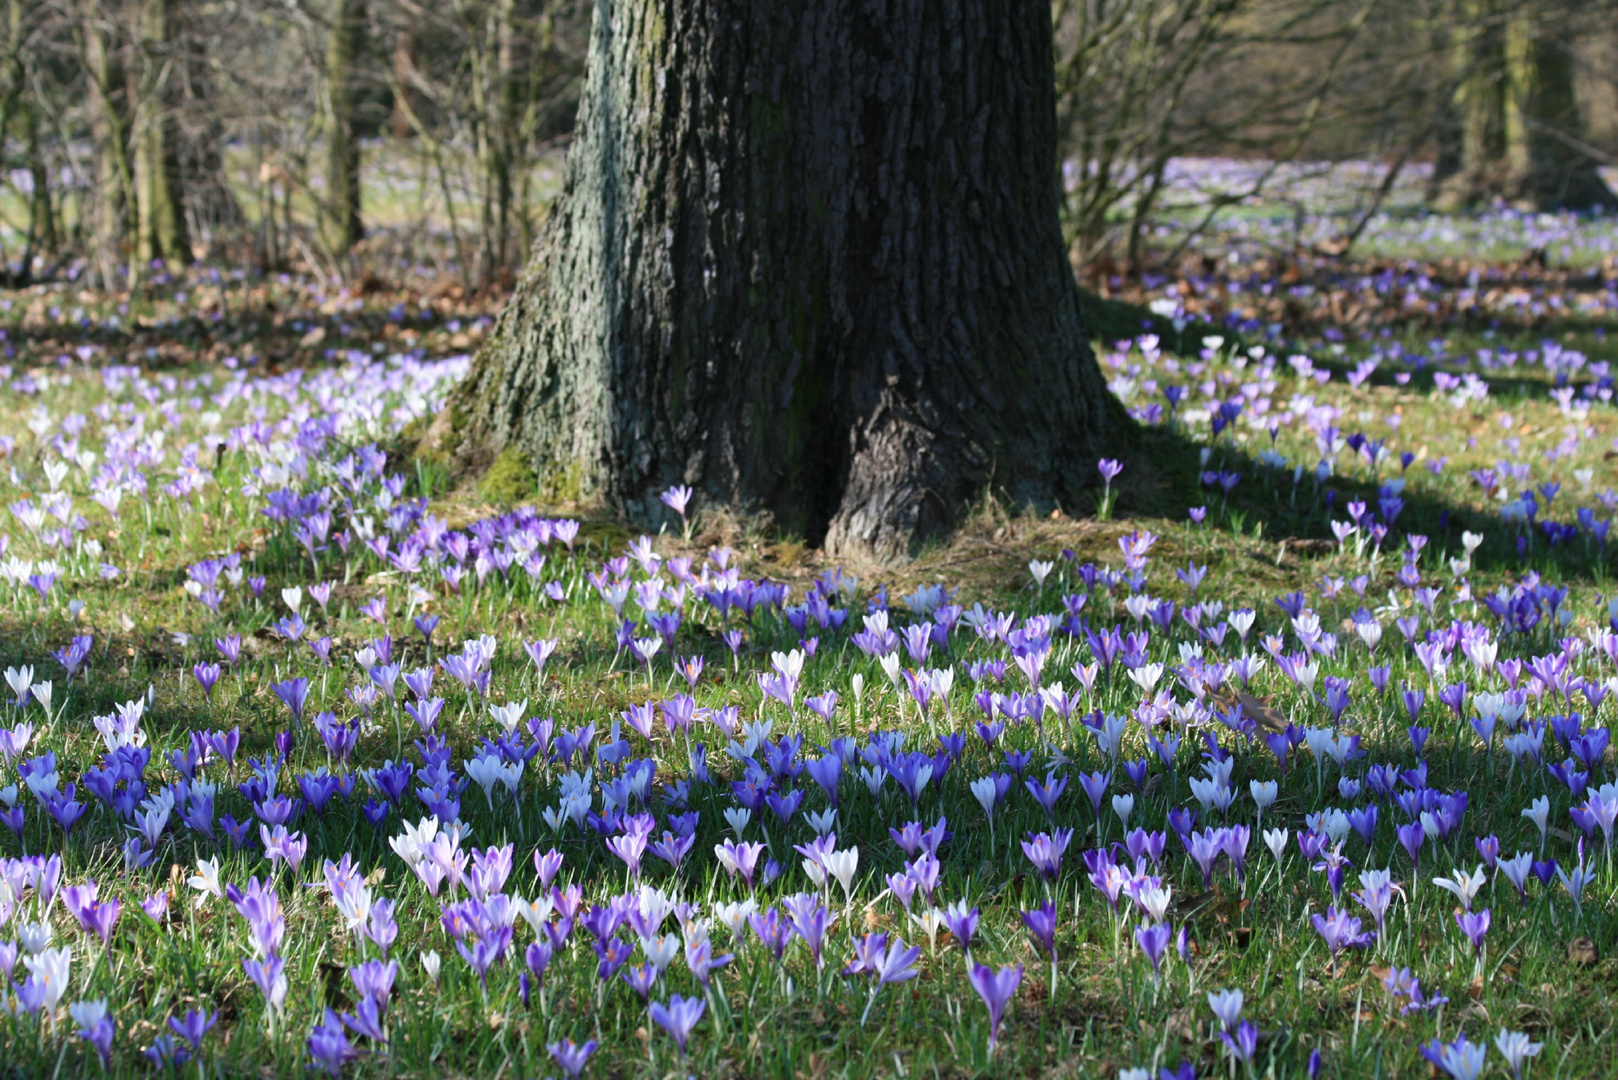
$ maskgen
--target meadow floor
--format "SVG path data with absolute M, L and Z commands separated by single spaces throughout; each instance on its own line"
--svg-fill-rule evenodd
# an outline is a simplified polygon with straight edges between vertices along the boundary
M 1114 390 L 1141 424 L 1096 475 L 1094 503 L 1037 516 L 986 495 L 957 534 L 900 567 L 836 567 L 796 541 L 693 504 L 651 536 L 577 506 L 535 506 L 510 481 L 455 484 L 401 435 L 438 405 L 498 310 L 440 277 L 353 287 L 198 268 L 114 297 L 54 285 L 0 296 L 0 770 L 0 1073 L 189 1075 L 652 1076 L 1428 1077 L 1615 1075 L 1617 787 L 1608 724 L 1618 701 L 1618 607 L 1607 554 L 1618 444 L 1608 328 L 1618 329 L 1618 283 L 1591 234 L 1609 222 L 1450 222 L 1513 243 L 1531 227 L 1557 234 L 1525 258 L 1435 250 L 1417 235 L 1349 260 L 1246 246 L 1233 221 L 1230 250 L 1141 282 L 1092 273 L 1090 287 L 1156 313 L 1112 305 L 1097 351 Z

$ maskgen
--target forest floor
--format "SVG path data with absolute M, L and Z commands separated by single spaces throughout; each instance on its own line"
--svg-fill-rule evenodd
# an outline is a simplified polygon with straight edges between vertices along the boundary
M 113 297 L 55 284 L 0 296 L 0 660 L 13 694 L 0 708 L 0 999 L 0 1058 L 23 1074 L 89 1073 L 103 1037 L 113 1074 L 195 1062 L 204 1072 L 300 1074 L 308 1064 L 359 1075 L 836 1076 L 1398 1076 L 1511 1074 L 1513 1062 L 1534 1077 L 1612 1075 L 1618 936 L 1609 842 L 1618 807 L 1605 697 L 1618 688 L 1608 539 L 1618 447 L 1608 331 L 1618 329 L 1618 276 L 1601 248 L 1611 223 L 1498 215 L 1426 223 L 1433 236 L 1494 236 L 1472 257 L 1436 241 L 1392 241 L 1404 219 L 1392 213 L 1359 256 L 1284 245 L 1238 217 L 1170 271 L 1137 281 L 1098 266 L 1085 274 L 1104 372 L 1141 427 L 1119 446 L 1122 471 L 1087 504 L 1036 517 L 986 494 L 957 533 L 897 567 L 836 567 L 798 541 L 696 506 L 648 539 L 619 521 L 444 472 L 403 452 L 399 432 L 435 408 L 491 327 L 500 302 L 438 274 L 338 284 L 200 266 Z

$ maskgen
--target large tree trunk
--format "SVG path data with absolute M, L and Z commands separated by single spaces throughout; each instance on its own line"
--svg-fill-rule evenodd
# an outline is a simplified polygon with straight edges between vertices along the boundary
M 658 519 L 658 493 L 672 483 L 694 485 L 701 501 L 771 514 L 777 524 L 835 552 L 901 556 L 988 487 L 1016 505 L 1074 504 L 1091 476 L 1103 434 L 1121 421 L 1089 348 L 1059 228 L 1050 13 L 1045 0 L 894 0 L 881 7 L 851 0 L 802 5 L 759 0 L 598 0 L 580 119 L 561 194 L 498 328 L 430 438 L 455 430 L 456 451 L 471 464 L 514 446 L 533 460 L 545 491 L 598 497 L 636 520 Z

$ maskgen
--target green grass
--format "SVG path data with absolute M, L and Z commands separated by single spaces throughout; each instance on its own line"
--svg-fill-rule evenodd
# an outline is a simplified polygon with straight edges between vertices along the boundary
M 1190 941 L 1189 962 L 1172 957 L 1156 984 L 1149 965 L 1084 875 L 1080 850 L 1122 838 L 1113 813 L 1095 817 L 1075 778 L 1056 812 L 1077 833 L 1054 885 L 1038 879 L 1014 839 L 1048 827 L 1019 782 L 990 827 L 967 785 L 999 761 L 969 729 L 980 718 L 964 663 L 1002 654 L 962 627 L 949 660 L 956 687 L 925 724 L 877 666 L 837 634 L 822 634 L 794 714 L 762 699 L 753 676 L 799 638 L 781 619 L 731 617 L 746 632 L 733 661 L 719 618 L 689 606 L 676 654 L 708 661 L 695 696 L 811 744 L 836 736 L 903 729 L 925 746 L 936 728 L 968 732 L 964 755 L 913 811 L 891 780 L 877 800 L 845 769 L 838 846 L 861 849 L 853 901 L 829 893 L 838 915 L 823 973 L 799 942 L 779 967 L 752 936 L 712 933 L 734 962 L 718 974 L 685 1063 L 623 982 L 600 985 L 582 927 L 553 962 L 528 1008 L 518 998 L 519 953 L 491 972 L 487 995 L 438 925 L 438 904 L 387 845 L 402 829 L 395 813 L 379 833 L 359 816 L 357 801 L 303 818 L 311 849 L 295 886 L 284 869 L 275 874 L 285 908 L 290 986 L 285 1010 L 270 1013 L 245 975 L 247 925 L 225 902 L 199 908 L 185 882 L 200 857 L 221 856 L 222 878 L 235 884 L 270 871 L 259 856 L 175 826 L 149 869 L 125 870 L 119 848 L 130 835 L 98 802 L 67 839 L 27 794 L 23 842 L 0 831 L 0 852 L 61 853 L 67 884 L 90 878 L 127 903 L 110 949 L 81 932 L 59 902 L 41 911 L 30 894 L 0 936 L 14 938 L 18 922 L 44 917 L 75 951 L 65 1001 L 107 997 L 119 1025 L 112 1072 L 148 1073 L 139 1055 L 188 1007 L 220 1010 L 199 1061 L 181 1071 L 304 1072 L 306 1035 L 326 1007 L 353 1010 L 345 966 L 377 953 L 342 930 L 337 912 L 319 890 L 320 860 L 351 852 L 379 895 L 396 901 L 399 963 L 389 1042 L 349 1066 L 354 1075 L 554 1074 L 543 1045 L 558 1038 L 600 1039 L 588 1075 L 661 1076 L 1113 1076 L 1120 1067 L 1196 1062 L 1198 1075 L 1236 1075 L 1211 1031 L 1208 991 L 1242 988 L 1263 1036 L 1253 1075 L 1302 1076 L 1310 1051 L 1338 1077 L 1428 1076 L 1416 1046 L 1435 1037 L 1489 1040 L 1503 1024 L 1546 1044 L 1530 1075 L 1605 1076 L 1615 1069 L 1611 1035 L 1617 877 L 1599 855 L 1579 918 L 1561 889 L 1531 885 L 1527 904 L 1502 880 L 1478 900 L 1494 912 L 1480 962 L 1453 923 L 1450 895 L 1430 880 L 1478 862 L 1472 837 L 1498 833 L 1504 855 L 1537 848 L 1537 833 L 1520 811 L 1548 793 L 1557 829 L 1546 848 L 1566 865 L 1568 793 L 1543 773 L 1513 768 L 1497 742 L 1491 757 L 1437 700 L 1436 689 L 1385 612 L 1375 661 L 1392 667 L 1388 694 L 1377 695 L 1366 676 L 1372 660 L 1343 623 L 1358 606 L 1413 609 L 1394 545 L 1380 557 L 1329 542 L 1329 520 L 1398 465 L 1374 469 L 1343 454 L 1328 515 L 1312 479 L 1257 465 L 1264 431 L 1243 424 L 1217 439 L 1196 419 L 1141 434 L 1126 454 L 1114 521 L 1090 520 L 1085 507 L 1053 520 L 1010 515 L 988 500 L 950 543 L 900 567 L 858 567 L 857 611 L 883 585 L 898 617 L 901 596 L 938 581 L 969 605 L 1058 612 L 1082 562 L 1121 565 L 1119 539 L 1148 528 L 1161 537 L 1151 552 L 1147 591 L 1177 602 L 1193 600 L 1173 571 L 1189 562 L 1208 567 L 1196 597 L 1258 612 L 1249 647 L 1286 630 L 1272 598 L 1303 588 L 1340 646 L 1319 672 L 1351 679 L 1344 729 L 1362 736 L 1369 762 L 1414 763 L 1398 687 L 1426 687 L 1433 787 L 1469 791 L 1458 838 L 1424 847 L 1415 877 L 1393 837 L 1394 808 L 1383 804 L 1376 844 L 1343 846 L 1357 867 L 1392 867 L 1406 898 L 1394 903 L 1385 939 L 1332 965 L 1307 918 L 1331 902 L 1323 875 L 1306 871 L 1294 842 L 1278 867 L 1255 834 L 1244 882 L 1221 866 L 1210 891 L 1170 838 L 1164 873 Z M 102 750 L 88 718 L 151 692 L 150 780 L 173 780 L 167 757 L 193 730 L 241 726 L 242 749 L 234 770 L 216 769 L 220 814 L 252 813 L 232 787 L 289 716 L 269 684 L 302 673 L 314 683 L 309 708 L 359 715 L 343 691 L 364 683 L 352 655 L 380 630 L 358 608 L 384 595 L 398 658 L 408 672 L 469 636 L 499 637 L 488 700 L 605 733 L 621 710 L 683 686 L 660 652 L 649 675 L 614 646 L 615 620 L 585 578 L 635 534 L 613 520 L 589 519 L 576 556 L 553 544 L 545 573 L 568 601 L 547 602 L 524 572 L 470 578 L 459 596 L 423 574 L 427 598 L 356 543 L 345 566 L 333 550 L 318 565 L 335 587 L 328 617 L 305 597 L 312 635 L 331 635 L 330 671 L 271 631 L 284 585 L 309 585 L 316 569 L 289 533 L 261 515 L 262 498 L 242 494 L 256 460 L 225 451 L 211 481 L 188 500 L 125 498 L 117 521 L 92 502 L 78 468 L 61 485 L 89 523 L 44 604 L 28 586 L 0 587 L 0 666 L 28 664 L 57 683 L 51 723 L 35 705 L 30 751 L 58 754 L 62 778 L 75 780 Z M 1450 464 L 1438 475 L 1410 466 L 1399 532 L 1421 532 L 1423 580 L 1439 586 L 1437 625 L 1453 617 L 1494 624 L 1478 601 L 1460 598 L 1447 563 L 1460 554 L 1463 527 L 1487 536 L 1466 575 L 1476 598 L 1531 571 L 1569 587 L 1573 622 L 1555 633 L 1542 626 L 1501 646 L 1501 658 L 1546 653 L 1605 624 L 1609 564 L 1583 542 L 1551 548 L 1537 535 L 1522 556 L 1493 504 L 1467 478 L 1519 437 L 1535 483 L 1556 477 L 1556 517 L 1610 484 L 1611 406 L 1596 405 L 1586 417 L 1565 416 L 1535 371 L 1499 382 L 1486 402 L 1457 406 L 1420 374 L 1408 385 L 1303 383 L 1284 364 L 1277 371 L 1277 402 L 1298 391 L 1342 409 L 1341 427 Z M 135 303 L 154 320 L 177 318 L 198 342 L 173 358 L 144 361 L 156 398 L 179 400 L 174 427 L 133 391 L 110 392 L 84 364 L 55 367 L 75 329 L 23 318 L 33 298 L 18 297 L 9 329 L 14 380 L 27 369 L 56 372 L 36 394 L 0 389 L 0 429 L 18 440 L 0 474 L 0 506 L 46 490 L 43 464 L 58 454 L 29 432 L 40 408 L 57 420 L 108 401 L 151 412 L 147 430 L 165 429 L 163 482 L 172 478 L 177 449 L 289 403 L 271 394 L 213 409 L 204 400 L 228 373 L 206 357 L 208 334 L 289 366 L 330 363 L 289 324 L 349 322 L 348 348 L 390 341 L 386 309 L 392 296 L 327 315 L 297 281 L 241 285 L 247 297 L 222 328 L 195 315 L 197 303 L 158 289 Z M 935 949 L 890 895 L 885 875 L 903 870 L 886 828 L 946 816 L 954 836 L 944 851 L 938 906 L 967 899 L 983 912 L 973 959 L 1026 971 L 996 1055 L 987 1057 L 987 1013 L 965 981 L 962 951 L 941 934 Z M 561 876 L 598 904 L 628 884 L 623 867 L 594 835 L 553 834 L 540 814 L 557 803 L 557 768 L 530 762 L 518 807 L 473 785 L 462 795 L 471 847 L 513 842 L 510 893 L 533 896 L 530 858 L 553 844 L 567 857 Z M 678 875 L 649 857 L 643 881 L 700 904 L 741 900 L 713 857 L 737 773 L 710 727 L 701 736 L 719 784 L 697 791 L 698 843 Z M 1303 749 L 1285 775 L 1262 745 L 1219 731 L 1235 758 L 1233 821 L 1253 823 L 1250 778 L 1280 781 L 1280 801 L 1263 818 L 1297 833 L 1306 815 L 1343 802 Z M 72 1036 L 72 1021 L 0 1018 L 0 1055 L 19 1075 L 94 1074 L 94 1053 Z M 795 599 L 824 566 L 816 554 L 699 519 L 695 545 L 657 538 L 659 551 L 700 557 L 711 543 L 731 542 L 748 574 L 795 585 Z M 849 930 L 886 930 L 922 946 L 917 980 L 881 989 L 863 1027 L 864 983 L 837 971 L 850 959 Z M 1155 766 L 1130 823 L 1160 830 L 1197 772 L 1197 732 L 1189 734 L 1171 772 Z M 187 564 L 229 549 L 267 586 L 232 588 L 218 617 L 182 587 Z M 440 670 L 435 688 L 458 766 L 493 728 L 483 702 Z M 810 886 L 792 849 L 812 838 L 801 812 L 784 828 L 765 810 L 746 828 L 786 868 L 779 884 L 760 890 L 761 903 Z M 384 700 L 354 762 L 368 768 L 410 750 L 412 721 Z M 1252 689 L 1300 725 L 1325 723 L 1325 706 L 1282 677 L 1272 659 Z M 1409 966 L 1428 991 L 1451 999 L 1441 1013 L 1403 1017 L 1390 1005 L 1378 972 Z M 1049 898 L 1058 904 L 1058 977 L 1032 951 L 1019 912 Z M 189 673 L 233 629 L 250 643 L 208 700 Z M 1070 724 L 1045 727 L 1071 774 L 1105 767 L 1094 740 Z M 1135 381 L 1254 378 L 1224 351 L 1197 377 L 1145 358 Z M 456 528 L 496 511 L 473 489 L 435 494 L 431 510 Z M 87 677 L 65 686 L 50 653 L 78 632 L 96 639 Z M 637 756 L 653 754 L 660 783 L 687 772 L 683 743 L 629 735 Z M 1044 670 L 1071 688 L 1084 641 L 1057 634 Z M 1135 627 L 1123 597 L 1098 588 L 1085 610 L 1094 625 Z M 1131 710 L 1141 694 L 1118 668 L 1084 706 Z M 282 771 L 282 789 L 328 760 L 307 735 Z M 1227 500 L 1201 486 L 1199 457 L 1244 474 Z M 1008 730 L 1006 744 L 1035 752 L 1033 775 L 1057 758 L 1030 724 Z M 538 681 L 519 644 L 543 636 L 563 642 Z M 834 689 L 842 696 L 834 729 L 801 707 L 806 695 Z M 156 928 L 132 905 L 158 889 L 173 894 L 168 924 Z M 1286 430 L 1274 443 L 1289 462 L 1312 466 L 1312 438 Z M 1177 663 L 1187 627 L 1152 635 L 1152 661 Z M 702 992 L 677 958 L 654 995 Z M 50 555 L 12 518 L 8 558 Z M 1315 583 L 1368 575 L 1363 597 L 1346 587 L 1326 601 Z M 441 617 L 431 651 L 410 626 L 411 614 Z M 1568 458 L 1543 459 L 1576 423 L 1582 436 Z M 1052 558 L 1058 569 L 1036 592 L 1026 564 Z M 1605 679 L 1610 662 L 1588 648 L 1575 663 Z M 420 328 L 438 353 L 456 352 L 443 328 Z M 1137 724 L 1124 745 L 1126 758 L 1149 756 Z M 1530 717 L 1563 711 L 1550 700 L 1529 702 Z M 146 328 L 142 341 L 164 341 L 175 325 Z M 438 982 L 421 963 L 428 950 L 442 962 Z M 806 812 L 825 797 L 805 778 Z M 1208 522 L 1189 523 L 1188 506 L 1209 506 Z M 94 572 L 107 561 L 124 572 L 107 583 Z M 1483 681 L 1458 657 L 1451 675 Z M 81 440 L 103 452 L 96 421 Z

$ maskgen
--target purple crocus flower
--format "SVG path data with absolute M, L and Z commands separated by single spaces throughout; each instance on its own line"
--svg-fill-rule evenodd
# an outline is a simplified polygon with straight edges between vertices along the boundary
M 1014 995 L 1021 981 L 1023 973 L 1022 965 L 1001 967 L 997 973 L 984 965 L 972 964 L 967 968 L 969 981 L 989 1010 L 991 1027 L 988 1052 L 992 1055 L 997 1044 L 999 1033 L 1006 1006 Z
M 823 950 L 826 933 L 833 918 L 818 896 L 808 893 L 800 893 L 786 898 L 782 903 L 793 930 L 809 947 L 818 970 L 823 967 Z
M 1058 958 L 1055 946 L 1055 936 L 1057 924 L 1057 910 L 1053 901 L 1047 900 L 1039 906 L 1022 913 L 1023 923 L 1033 939 L 1039 952 L 1048 955 L 1050 962 L 1050 996 L 1054 1000 Z
M 761 913 L 750 914 L 748 921 L 761 944 L 770 950 L 776 962 L 780 962 L 793 933 L 790 920 L 783 918 L 780 912 L 772 906 Z
M 147 917 L 155 923 L 161 926 L 166 916 L 169 904 L 169 894 L 165 891 L 159 891 L 140 901 L 140 907 Z
M 353 1013 L 341 1013 L 340 1018 L 345 1027 L 375 1042 L 387 1043 L 381 1007 L 376 1000 L 368 997 L 360 999 Z
M 217 1012 L 210 1013 L 205 1010 L 194 1010 L 188 1010 L 183 1019 L 170 1017 L 167 1022 L 171 1032 L 187 1041 L 194 1055 L 201 1051 L 201 1041 L 208 1031 L 212 1029 L 217 1019 Z
M 1258 1030 L 1249 1020 L 1243 1018 L 1233 1032 L 1221 1031 L 1218 1035 L 1233 1057 L 1244 1063 L 1250 1062 L 1257 1048 Z
M 199 663 L 194 666 L 193 671 L 194 676 L 207 698 L 211 698 L 211 693 L 221 676 L 222 670 L 218 664 L 210 663 Z
M 246 959 L 242 961 L 244 972 L 260 991 L 271 1009 L 280 1009 L 284 1003 L 290 985 L 284 973 L 284 965 L 279 956 L 271 953 L 261 961 Z
M 1022 913 L 1023 922 L 1033 938 L 1040 952 L 1047 955 L 1055 962 L 1056 954 L 1054 941 L 1056 929 L 1057 913 L 1053 902 L 1048 900 L 1038 907 Z
M 653 1002 L 649 1009 L 650 1018 L 661 1027 L 676 1041 L 681 1057 L 685 1058 L 687 1042 L 692 1031 L 705 1013 L 706 1000 L 700 997 L 684 998 L 678 994 L 673 994 L 667 1006 L 659 1002 Z
M 1413 870 L 1417 868 L 1420 851 L 1425 839 L 1425 832 L 1421 823 L 1417 821 L 1398 827 L 1396 833 L 1399 841 L 1411 858 Z
M 65 834 L 70 835 L 74 826 L 89 808 L 86 804 L 76 801 L 74 797 L 76 789 L 74 784 L 69 783 L 60 791 L 43 796 L 45 807 L 52 817 L 64 830 Z
M 1420 689 L 1411 689 L 1406 685 L 1402 693 L 1403 701 L 1412 724 L 1417 720 L 1422 709 L 1425 699 L 1425 692 Z M 1417 753 L 1421 751 L 1418 746 Z
M 1474 947 L 1475 952 L 1480 953 L 1491 922 L 1491 914 L 1489 908 L 1476 912 L 1458 912 L 1454 914 L 1458 925 L 1466 935 Z
M 1361 920 L 1334 906 L 1329 906 L 1324 916 L 1318 913 L 1312 916 L 1312 924 L 1325 941 L 1330 952 L 1334 970 L 1339 951 L 1348 948 L 1360 948 L 1369 944 L 1374 938 L 1374 933 L 1361 933 Z
M 121 903 L 115 899 L 97 903 L 97 884 L 91 879 L 81 886 L 70 886 L 63 889 L 61 894 L 64 905 L 86 931 L 94 933 L 104 945 L 108 942 L 121 910 Z
M 958 902 L 945 909 L 943 918 L 946 927 L 965 951 L 970 954 L 971 944 L 976 935 L 980 914 L 977 908 L 967 908 L 964 902 Z
M 641 862 L 648 845 L 649 833 L 638 829 L 631 829 L 622 835 L 607 838 L 605 842 L 608 849 L 626 864 L 631 877 L 639 877 Z M 747 875 L 750 883 L 751 872 Z
M 867 974 L 875 978 L 866 1007 L 861 1018 L 861 1027 L 865 1024 L 880 988 L 886 984 L 908 981 L 920 974 L 912 967 L 920 952 L 919 947 L 907 947 L 902 939 L 895 936 L 891 939 L 884 933 L 869 933 L 854 941 L 855 957 L 844 970 L 844 974 L 853 975 Z
M 1458 721 L 1464 716 L 1465 704 L 1468 688 L 1465 683 L 1454 683 L 1445 686 L 1439 695 L 1440 701 L 1451 709 Z
M 308 696 L 308 679 L 299 677 L 277 683 L 273 683 L 271 687 L 275 694 L 291 711 L 295 726 L 301 726 L 304 710 Z
M 350 979 L 360 997 L 375 1000 L 381 1012 L 385 1011 L 391 996 L 398 969 L 397 961 L 370 960 L 350 968 L 348 972 Z
M 1487 1053 L 1487 1044 L 1471 1044 L 1464 1035 L 1459 1035 L 1454 1042 L 1446 1044 L 1438 1040 L 1422 1045 L 1420 1049 L 1423 1057 L 1454 1080 L 1476 1080 L 1482 1073 Z
M 1224 829 L 1209 829 L 1190 833 L 1186 846 L 1188 854 L 1196 864 L 1202 875 L 1204 889 L 1212 888 L 1212 875 L 1215 864 L 1225 849 Z
M 106 1001 L 79 1002 L 69 1006 L 69 1014 L 80 1026 L 77 1034 L 95 1049 L 103 1069 L 109 1067 L 112 1042 L 116 1031 L 115 1021 L 107 1013 Z
M 1026 787 L 1045 812 L 1048 820 L 1054 824 L 1055 804 L 1067 787 L 1069 780 L 1067 776 L 1056 777 L 1054 773 L 1048 773 L 1043 784 L 1031 777 L 1025 780 Z
M 648 998 L 660 975 L 658 968 L 654 964 L 644 962 L 633 966 L 620 973 L 620 978 L 645 1002 Z M 522 985 L 527 986 L 527 972 L 521 974 Z
M 1137 944 L 1148 957 L 1152 964 L 1155 978 L 1160 975 L 1161 963 L 1173 935 L 1172 927 L 1165 923 L 1156 923 L 1151 925 L 1137 927 L 1134 931 L 1134 937 Z
M 744 842 L 739 844 L 732 840 L 728 839 L 714 847 L 715 854 L 729 874 L 733 877 L 740 875 L 751 889 L 759 858 L 765 850 L 763 844 L 755 842 Z
M 598 1047 L 598 1042 L 592 1038 L 581 1045 L 570 1039 L 564 1039 L 557 1042 L 547 1044 L 546 1049 L 551 1056 L 568 1075 L 575 1080 L 582 1075 L 588 1060 Z
M 687 967 L 698 981 L 707 988 L 711 972 L 730 963 L 733 958 L 733 954 L 725 954 L 714 957 L 711 944 L 706 938 L 687 939 L 685 950 Z
M 488 972 L 504 955 L 511 943 L 513 929 L 509 926 L 489 927 L 489 932 L 480 937 L 469 947 L 466 941 L 457 941 L 457 949 L 464 959 L 479 977 L 480 982 L 486 993 Z M 613 971 L 629 957 L 626 949 L 615 965 Z
M 1058 875 L 1063 856 L 1071 840 L 1073 833 L 1073 829 L 1056 829 L 1054 835 L 1043 833 L 1032 835 L 1021 843 L 1024 853 L 1038 871 L 1049 881 L 1054 881 Z
M 334 1077 L 340 1076 L 343 1065 L 358 1054 L 348 1040 L 346 1032 L 339 1015 L 329 1007 L 324 1010 L 323 1021 L 312 1028 L 307 1041 L 307 1049 L 315 1065 Z
M 1101 806 L 1107 790 L 1112 780 L 1112 770 L 1103 773 L 1099 772 L 1089 774 L 1079 773 L 1079 779 L 1080 785 L 1092 803 L 1094 812 L 1099 815 Z
M 413 621 L 415 629 L 421 634 L 426 644 L 431 647 L 433 634 L 439 623 L 440 617 L 436 615 L 421 615 L 415 617 Z

